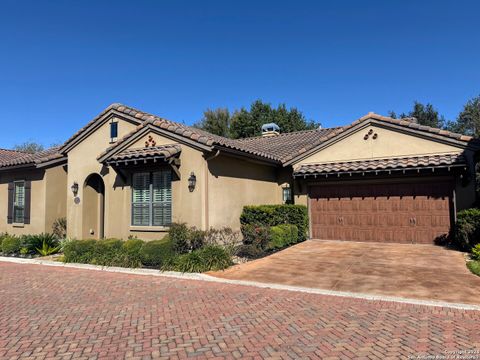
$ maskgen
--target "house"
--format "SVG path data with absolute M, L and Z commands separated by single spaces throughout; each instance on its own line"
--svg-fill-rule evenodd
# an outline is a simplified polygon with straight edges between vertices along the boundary
M 228 226 L 238 230 L 240 213 L 244 205 L 291 203 L 308 205 L 310 220 L 310 234 L 311 238 L 368 241 L 419 243 L 431 243 L 448 232 L 458 210 L 470 207 L 475 201 L 475 154 L 480 144 L 470 137 L 420 125 L 413 118 L 394 119 L 370 113 L 346 126 L 333 128 L 284 133 L 274 124 L 264 125 L 262 136 L 246 139 L 232 140 L 162 118 L 119 104 L 112 104 L 61 146 L 34 155 L 10 151 L 0 151 L 0 232 L 23 233 L 49 232 L 55 218 L 67 217 L 68 236 L 76 238 L 124 238 L 135 236 L 144 239 L 162 238 L 172 222 L 184 222 L 201 229 Z

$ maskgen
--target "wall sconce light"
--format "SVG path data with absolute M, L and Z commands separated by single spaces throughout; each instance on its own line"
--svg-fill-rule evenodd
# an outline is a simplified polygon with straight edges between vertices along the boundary
M 195 172 L 191 172 L 190 177 L 188 179 L 188 188 L 190 192 L 193 192 L 196 186 L 196 177 L 194 173 Z
M 289 204 L 293 203 L 292 194 L 292 190 L 290 186 L 290 184 L 285 184 L 282 188 L 282 195 L 283 199 L 282 199 L 284 204 Z
M 71 190 L 75 198 L 77 196 L 79 188 L 79 186 L 77 182 L 74 182 L 72 186 L 71 185 Z

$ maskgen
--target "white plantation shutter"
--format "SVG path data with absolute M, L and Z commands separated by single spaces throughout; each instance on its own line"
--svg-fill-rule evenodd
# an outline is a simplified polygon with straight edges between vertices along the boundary
M 163 171 L 152 173 L 152 184 L 153 192 L 152 209 L 153 213 L 152 217 L 152 221 L 154 226 L 167 226 L 171 224 L 171 202 L 172 198 L 171 193 L 171 170 L 163 170 Z
M 137 226 L 150 226 L 150 201 L 151 197 L 150 182 L 150 173 L 137 173 L 133 175 L 132 198 L 132 225 Z
M 169 169 L 151 173 L 137 173 L 133 175 L 132 183 L 132 225 L 137 226 L 169 226 L 171 223 L 172 203 L 171 180 L 171 171 Z

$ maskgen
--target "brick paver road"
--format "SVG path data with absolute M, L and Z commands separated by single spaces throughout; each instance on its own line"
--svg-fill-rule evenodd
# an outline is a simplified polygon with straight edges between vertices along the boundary
M 275 358 L 279 359 L 318 358 L 402 358 L 415 354 L 443 355 L 447 351 L 480 349 L 480 312 L 336 297 L 208 282 L 52 267 L 36 265 L 23 265 L 0 262 L 0 359 L 25 358 L 33 359 L 56 358 L 174 358 Z

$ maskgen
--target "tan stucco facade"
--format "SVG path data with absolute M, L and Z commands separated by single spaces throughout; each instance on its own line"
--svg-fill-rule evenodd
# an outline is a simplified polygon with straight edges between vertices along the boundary
M 455 178 L 456 211 L 473 206 L 475 199 L 475 184 L 473 180 L 475 176 L 474 167 L 474 152 L 462 146 L 434 140 L 417 134 L 409 133 L 389 129 L 373 124 L 371 124 L 360 128 L 337 139 L 310 155 L 300 159 L 291 166 L 295 169 L 304 164 L 309 164 L 331 162 L 340 162 L 391 158 L 452 153 L 463 154 L 467 160 L 470 169 L 469 180 Z M 297 180 L 295 186 L 295 203 L 307 205 L 308 201 L 307 194 L 309 181 Z M 322 180 L 315 180 L 316 184 Z
M 461 144 L 368 122 L 329 141 L 287 164 L 283 165 L 225 149 L 210 148 L 160 128 L 146 127 L 139 130 L 137 122 L 121 117 L 107 116 L 81 134 L 77 142 L 64 152 L 66 162 L 41 169 L 32 168 L 0 171 L 0 220 L 0 231 L 20 234 L 50 232 L 53 223 L 57 218 L 67 217 L 68 237 L 81 239 L 107 237 L 125 239 L 132 236 L 147 240 L 163 238 L 169 228 L 132 226 L 132 176 L 133 172 L 154 171 L 165 167 L 172 168 L 172 222 L 183 222 L 201 229 L 229 227 L 238 230 L 240 226 L 239 218 L 244 205 L 282 204 L 282 189 L 286 186 L 293 187 L 294 203 L 308 205 L 308 187 L 312 180 L 293 179 L 293 171 L 304 164 L 349 161 L 449 153 L 462 153 L 467 159 L 471 175 L 461 178 L 450 174 L 455 180 L 455 203 L 458 210 L 472 206 L 475 200 L 474 163 L 474 151 Z M 146 141 L 157 146 L 179 144 L 182 150 L 173 164 L 167 162 L 130 164 L 126 163 L 122 168 L 99 160 L 110 151 L 122 151 L 145 148 Z M 15 180 L 31 180 L 31 223 L 24 225 L 7 224 L 8 183 Z M 118 123 L 118 140 L 129 134 L 124 142 L 112 143 L 110 137 L 110 124 L 113 120 Z M 188 180 L 192 172 L 196 178 L 195 190 L 189 191 Z M 78 184 L 78 194 L 74 195 L 71 188 L 74 183 Z M 373 181 L 383 181 L 381 177 Z M 326 180 L 316 179 L 317 183 Z
M 0 173 L 0 209 L 0 232 L 6 232 L 19 235 L 24 234 L 51 233 L 54 221 L 65 216 L 66 210 L 66 194 L 65 190 L 67 181 L 66 170 L 63 166 L 50 167 L 52 168 L 31 170 L 21 169 Z M 27 181 L 31 181 L 31 191 L 30 224 L 7 224 L 8 200 L 8 184 L 13 181 Z

